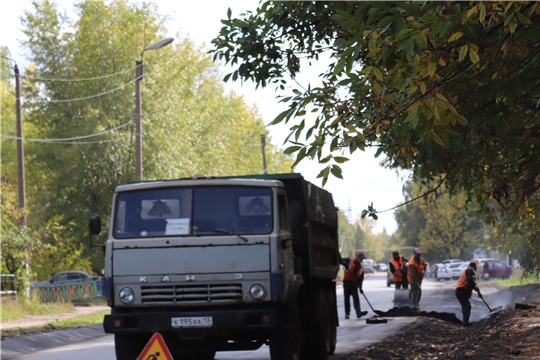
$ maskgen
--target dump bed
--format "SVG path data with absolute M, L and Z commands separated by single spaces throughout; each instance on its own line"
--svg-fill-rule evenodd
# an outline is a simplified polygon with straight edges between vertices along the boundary
M 301 174 L 293 173 L 283 174 L 252 175 L 232 177 L 229 178 L 247 178 L 265 180 L 280 180 L 284 185 L 288 196 L 291 219 L 293 229 L 295 262 L 296 271 L 302 274 L 305 280 L 328 279 L 334 279 L 337 275 L 339 269 L 338 258 L 339 247 L 338 240 L 338 224 L 337 211 L 331 193 L 305 180 Z

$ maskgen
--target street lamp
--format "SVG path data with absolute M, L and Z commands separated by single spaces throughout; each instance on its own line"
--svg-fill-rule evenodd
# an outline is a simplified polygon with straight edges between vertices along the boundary
M 140 60 L 136 61 L 136 74 L 135 110 L 136 132 L 136 181 L 142 181 L 142 168 L 143 170 L 142 161 L 142 115 L 141 92 L 140 84 L 142 79 L 143 71 L 143 55 L 145 51 L 158 49 L 171 43 L 175 38 L 164 38 L 143 49 Z
M 19 220 L 21 226 L 26 226 L 27 222 L 26 209 L 25 175 L 24 160 L 24 149 L 22 127 L 21 95 L 19 70 L 17 64 L 13 59 L 3 56 L 1 57 L 14 62 L 14 72 L 16 88 L 16 110 L 17 132 L 17 149 L 18 171 L 18 209 L 22 211 L 22 214 Z

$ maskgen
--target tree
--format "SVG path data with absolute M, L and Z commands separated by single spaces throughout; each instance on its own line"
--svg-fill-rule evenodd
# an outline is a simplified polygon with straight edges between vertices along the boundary
M 75 4 L 76 14 L 72 19 L 60 14 L 51 0 L 33 1 L 33 9 L 23 15 L 24 32 L 29 40 L 23 42 L 34 68 L 27 70 L 24 86 L 25 106 L 25 123 L 32 127 L 32 137 L 49 141 L 30 144 L 27 149 L 28 195 L 28 206 L 33 211 L 28 223 L 36 229 L 44 223 L 49 231 L 40 232 L 44 239 L 92 261 L 93 272 L 102 270 L 103 257 L 88 249 L 88 216 L 93 213 L 101 214 L 103 221 L 107 223 L 113 191 L 116 186 L 133 180 L 135 176 L 133 109 L 134 67 L 142 49 L 164 36 L 166 17 L 160 14 L 155 4 L 122 1 L 80 1 Z M 203 50 L 179 34 L 173 46 L 144 53 L 143 106 L 143 159 L 145 179 L 166 179 L 188 177 L 261 173 L 263 169 L 259 135 L 267 132 L 256 109 L 248 107 L 240 96 L 225 91 L 217 68 Z M 272 172 L 290 172 L 292 162 L 270 144 L 267 148 L 268 169 Z M 66 138 L 77 140 L 53 141 Z
M 540 90 L 540 4 L 532 2 L 284 2 L 269 1 L 262 4 L 255 13 L 247 13 L 234 20 L 229 14 L 219 35 L 214 41 L 214 57 L 234 66 L 234 70 L 224 80 L 252 80 L 259 86 L 276 85 L 288 109 L 276 117 L 274 123 L 293 122 L 289 152 L 297 154 L 297 162 L 305 158 L 317 159 L 324 167 L 319 176 L 326 180 L 330 174 L 341 178 L 340 163 L 348 160 L 343 154 L 374 145 L 386 157 L 385 166 L 412 170 L 415 183 L 431 184 L 438 178 L 452 195 L 462 189 L 479 204 L 492 221 L 495 214 L 516 217 L 532 202 L 537 203 L 540 184 L 540 148 L 537 143 L 540 120 L 538 114 Z M 326 62 L 318 83 L 302 86 L 294 82 L 302 64 L 319 62 L 323 58 Z M 498 203 L 496 207 L 489 201 L 493 199 Z

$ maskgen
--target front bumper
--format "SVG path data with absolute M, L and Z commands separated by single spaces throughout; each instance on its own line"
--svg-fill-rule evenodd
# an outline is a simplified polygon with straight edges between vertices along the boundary
M 269 308 L 271 309 L 230 310 L 218 311 L 214 310 L 202 311 L 155 312 L 138 312 L 122 314 L 117 314 L 105 315 L 103 324 L 105 333 L 134 333 L 145 332 L 149 333 L 158 332 L 162 333 L 171 332 L 175 332 L 183 334 L 198 333 L 202 332 L 207 336 L 221 334 L 230 332 L 261 331 L 266 331 L 282 327 L 284 322 L 284 313 L 282 309 L 278 308 Z M 172 327 L 172 318 L 185 317 L 207 317 L 212 316 L 213 324 L 209 327 Z

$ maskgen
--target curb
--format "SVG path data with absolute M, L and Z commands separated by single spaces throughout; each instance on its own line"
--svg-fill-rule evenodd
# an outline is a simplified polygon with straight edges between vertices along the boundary
M 0 359 L 7 360 L 31 353 L 56 347 L 74 344 L 83 341 L 107 335 L 104 332 L 102 324 L 74 329 L 54 331 L 41 334 L 3 340 L 1 342 L 1 350 Z

